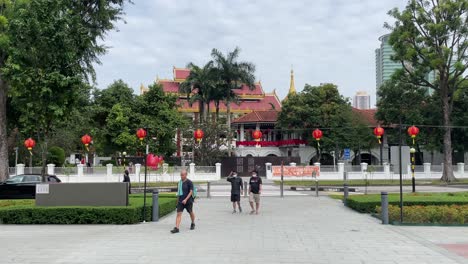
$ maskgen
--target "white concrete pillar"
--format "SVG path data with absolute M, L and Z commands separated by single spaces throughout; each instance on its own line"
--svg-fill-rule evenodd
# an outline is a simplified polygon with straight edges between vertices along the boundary
M 16 167 L 16 174 L 19 175 L 24 174 L 24 170 L 25 166 L 24 164 L 17 164 Z
M 240 133 L 240 141 L 245 141 L 245 137 L 244 124 L 241 124 Z
M 86 165 L 82 164 L 78 164 L 77 166 L 78 172 L 78 177 L 82 177 L 84 174 L 84 166 Z
M 272 167 L 272 163 L 265 163 L 266 173 L 266 177 L 267 179 L 271 179 L 273 178 Z
M 112 172 L 113 164 L 107 164 L 106 167 L 107 167 L 106 174 L 107 177 L 111 177 L 113 174 Z
M 465 164 L 463 163 L 457 163 L 457 166 L 459 177 L 463 177 L 464 175 L 464 168 Z
M 367 163 L 362 163 L 360 164 L 361 166 L 361 172 L 363 172 L 367 171 L 368 165 Z
M 431 176 L 431 163 L 423 163 L 424 170 L 424 174 L 426 178 L 430 178 Z
M 288 165 L 294 167 L 296 166 L 296 163 L 292 162 Z
M 216 179 L 219 180 L 221 179 L 221 163 L 217 163 L 215 164 L 216 168 Z
M 384 167 L 384 171 L 385 177 L 389 179 L 390 177 L 390 164 L 388 163 L 384 163 L 383 165 Z
M 344 163 L 340 163 L 342 162 L 338 163 L 338 174 L 339 178 L 343 178 L 344 176 Z
M 141 164 L 137 164 L 139 163 L 135 164 L 135 175 L 137 179 L 140 175 L 141 171 Z
M 191 178 L 194 178 L 195 176 L 195 163 L 190 163 L 189 166 L 189 175 L 187 175 Z
M 47 164 L 47 174 L 50 175 L 55 175 L 55 164 Z

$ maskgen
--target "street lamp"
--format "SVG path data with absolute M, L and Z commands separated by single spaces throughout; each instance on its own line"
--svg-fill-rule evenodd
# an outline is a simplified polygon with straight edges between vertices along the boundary
M 139 130 L 138 128 L 136 135 L 140 142 L 143 142 L 144 139 L 146 139 L 146 148 L 144 158 L 145 169 L 144 186 L 144 201 L 143 212 L 142 218 L 143 222 L 145 222 L 146 212 L 146 201 L 147 181 L 147 160 L 149 149 L 147 133 L 148 128 L 145 129 L 141 128 Z
M 410 148 L 411 162 L 412 181 L 412 191 L 414 194 L 415 190 L 415 153 L 416 151 L 414 147 Z
M 30 158 L 29 162 L 30 172 L 32 175 L 32 159 L 33 155 L 32 150 L 36 144 L 35 140 L 31 138 L 29 138 L 25 140 L 24 145 L 28 150 L 30 153 Z
M 123 158 L 123 165 L 125 171 L 125 159 L 127 154 L 124 150 L 124 152 L 122 152 Z

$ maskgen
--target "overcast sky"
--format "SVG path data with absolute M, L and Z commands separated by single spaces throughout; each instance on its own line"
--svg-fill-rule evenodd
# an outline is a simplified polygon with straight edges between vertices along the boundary
M 110 48 L 107 54 L 101 58 L 102 64 L 96 67 L 98 87 L 105 88 L 116 79 L 122 79 L 135 89 L 138 95 L 141 82 L 146 85 L 153 83 L 157 76 L 161 78 L 172 78 L 172 66 L 185 67 L 187 63 L 203 64 L 210 60 L 211 49 L 216 48 L 224 52 L 231 51 L 237 46 L 241 48 L 240 59 L 254 63 L 256 67 L 256 76 L 261 82 L 266 93 L 276 89 L 280 99 L 284 98 L 289 88 L 291 65 L 294 69 L 296 89 L 300 92 L 306 83 L 313 85 L 328 82 L 337 84 L 342 94 L 350 98 L 359 90 L 367 91 L 372 97 L 372 106 L 375 102 L 375 49 L 379 47 L 378 37 L 389 32 L 383 28 L 384 21 L 392 21 L 386 12 L 394 7 L 402 8 L 407 0 L 292 0 L 284 1 L 262 0 L 134 0 L 134 4 L 126 6 L 125 22 L 118 23 L 118 31 L 111 32 L 104 42 Z

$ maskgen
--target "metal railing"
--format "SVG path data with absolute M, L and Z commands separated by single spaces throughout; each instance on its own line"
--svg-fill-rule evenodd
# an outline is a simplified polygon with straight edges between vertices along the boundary
M 214 166 L 195 166 L 195 173 L 216 173 L 216 167 Z

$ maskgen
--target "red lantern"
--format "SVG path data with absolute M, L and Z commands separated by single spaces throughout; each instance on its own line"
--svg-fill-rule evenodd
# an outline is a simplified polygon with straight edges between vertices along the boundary
M 316 140 L 319 147 L 320 147 L 320 143 L 319 142 L 323 135 L 323 132 L 319 129 L 315 129 L 312 134 L 315 139 Z
M 89 134 L 84 134 L 86 135 L 82 136 L 81 140 L 82 142 L 85 146 L 87 151 L 89 151 L 89 148 L 88 147 L 92 140 L 91 136 L 87 135 Z
M 194 136 L 197 142 L 200 143 L 200 142 L 204 136 L 204 132 L 200 129 L 198 129 L 194 132 Z
M 380 145 L 381 143 L 381 138 L 384 134 L 384 129 L 381 127 L 379 126 L 375 128 L 374 130 L 374 134 L 378 139 Z
M 415 139 L 418 134 L 419 134 L 419 130 L 416 126 L 412 126 L 410 127 L 409 127 L 407 131 L 409 135 L 410 135 L 413 140 L 413 146 L 415 143 Z
M 153 154 L 148 154 L 147 156 L 147 160 L 146 162 L 147 166 L 154 168 L 152 169 L 156 169 L 158 168 L 159 160 L 158 156 L 157 156 Z
M 141 128 L 137 130 L 136 134 L 137 138 L 140 140 L 141 144 L 142 142 L 146 136 L 147 134 L 146 130 L 145 130 L 142 128 Z
M 34 147 L 36 143 L 35 140 L 31 139 L 33 138 L 29 138 L 25 140 L 24 145 L 29 151 L 32 156 L 32 150 Z
M 260 130 L 255 130 L 252 134 L 252 138 L 253 136 L 254 140 L 258 142 L 262 137 L 262 132 Z

